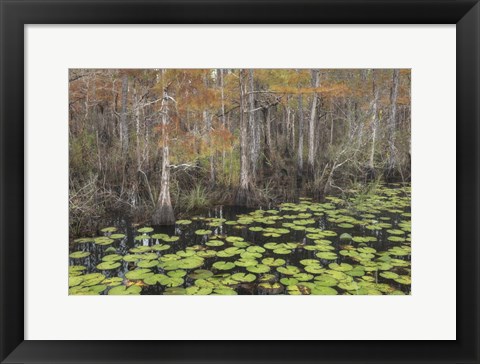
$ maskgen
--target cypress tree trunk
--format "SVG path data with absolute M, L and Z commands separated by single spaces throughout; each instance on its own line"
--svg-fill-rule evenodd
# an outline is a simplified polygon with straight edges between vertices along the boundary
M 303 155 L 304 133 L 304 126 L 303 103 L 303 97 L 301 93 L 298 96 L 298 112 L 299 116 L 298 125 L 298 140 L 297 163 L 297 174 L 300 179 L 303 175 Z
M 316 92 L 314 92 L 312 103 L 309 125 L 308 146 L 308 174 L 309 178 L 313 179 L 314 173 L 314 167 L 315 145 L 315 126 L 316 114 L 317 108 L 318 96 Z M 319 87 L 319 70 L 312 70 L 312 85 L 315 89 Z
M 375 178 L 375 168 L 374 161 L 376 141 L 378 123 L 377 106 L 378 102 L 379 92 L 378 88 L 376 84 L 376 70 L 373 70 L 372 81 L 373 98 L 372 105 L 372 111 L 371 126 L 372 138 L 370 154 L 369 163 L 368 161 L 367 179 L 371 179 Z
M 129 142 L 128 138 L 129 132 L 128 133 L 127 114 L 128 81 L 128 77 L 125 73 L 122 78 L 122 98 L 121 103 L 122 101 L 120 120 L 120 138 L 122 150 L 122 154 L 126 155 L 128 151 Z
M 391 108 L 391 113 L 389 123 L 389 133 L 388 137 L 389 149 L 388 170 L 386 174 L 391 175 L 395 173 L 396 165 L 397 165 L 395 143 L 396 124 L 397 106 L 398 89 L 399 77 L 399 72 L 398 68 L 393 70 L 392 86 L 390 98 Z
M 173 225 L 175 222 L 175 218 L 171 201 L 169 188 L 170 184 L 169 144 L 168 128 L 167 130 L 168 120 L 168 100 L 163 100 L 165 106 L 162 115 L 162 170 L 160 191 L 157 202 L 152 219 L 154 225 Z
M 240 89 L 240 155 L 240 184 L 236 196 L 236 204 L 243 206 L 248 206 L 252 203 L 253 189 L 250 173 L 249 159 L 248 153 L 249 149 L 248 132 L 248 122 L 245 117 L 244 112 L 244 94 L 243 75 L 244 71 L 240 71 L 239 83 Z

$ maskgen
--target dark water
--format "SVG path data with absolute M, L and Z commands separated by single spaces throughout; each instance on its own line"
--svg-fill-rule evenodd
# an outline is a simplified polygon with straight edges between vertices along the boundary
M 313 204 L 306 200 L 296 205 L 292 204 L 265 212 L 234 206 L 218 206 L 199 216 L 190 216 L 191 223 L 187 225 L 163 226 L 152 226 L 153 231 L 146 234 L 150 237 L 138 241 L 140 226 L 134 226 L 126 219 L 121 217 L 111 222 L 116 234 L 121 233 L 127 236 L 104 246 L 92 242 L 71 244 L 70 252 L 84 251 L 92 254 L 83 258 L 69 258 L 70 266 L 82 265 L 86 269 L 71 276 L 81 276 L 91 273 L 101 273 L 107 278 L 118 277 L 122 279 L 121 285 L 136 285 L 141 287 L 141 294 L 185 294 L 184 288 L 195 286 L 197 278 L 191 276 L 196 269 L 209 270 L 214 276 L 206 278 L 214 285 L 201 294 L 215 293 L 215 287 L 232 289 L 237 294 L 312 294 L 318 277 L 335 273 L 336 284 L 327 286 L 341 294 L 410 294 L 410 284 L 399 279 L 400 283 L 394 279 L 381 277 L 387 271 L 406 279 L 410 276 L 410 234 L 406 225 L 410 220 L 409 188 L 403 189 L 383 187 L 377 194 L 358 201 L 351 197 Z M 231 236 L 243 238 L 239 248 L 241 253 L 230 256 L 205 257 L 202 265 L 192 269 L 174 269 L 181 271 L 183 282 L 170 287 L 160 284 L 145 284 L 142 279 L 126 279 L 125 274 L 139 267 L 137 262 L 119 260 L 120 267 L 114 269 L 102 270 L 96 267 L 106 255 L 116 254 L 123 256 L 133 253 L 129 250 L 143 246 L 152 247 L 161 244 L 168 244 L 170 248 L 160 251 L 146 251 L 138 254 L 157 254 L 159 263 L 165 255 L 192 251 L 196 253 L 208 250 L 220 251 L 235 246 L 235 242 L 224 241 Z M 270 266 L 269 273 L 252 273 L 245 267 L 235 265 L 232 269 L 220 270 L 212 266 L 217 262 L 238 262 L 244 255 L 260 264 L 267 258 L 282 259 L 286 262 L 279 267 L 293 266 L 297 268 L 297 274 L 284 274 L 275 266 Z M 301 229 L 307 219 L 305 227 L 312 231 L 328 232 L 329 236 L 313 239 L 307 236 L 313 234 L 306 231 L 287 228 L 288 232 L 273 236 L 264 236 L 265 231 L 251 231 L 251 227 L 282 229 L 285 223 L 298 222 Z M 249 247 L 262 247 L 271 242 L 276 243 L 295 243 L 295 248 L 278 253 L 271 249 L 266 249 L 253 258 L 247 253 Z M 306 265 L 301 262 L 307 259 L 313 260 L 326 271 L 311 273 L 305 271 Z M 323 259 L 317 256 L 319 250 L 308 250 L 316 247 L 318 241 L 323 241 L 320 252 L 333 252 L 337 256 L 333 259 Z M 236 273 L 255 274 L 254 282 L 244 282 L 231 280 Z M 70 288 L 70 294 L 92 294 L 88 285 L 83 288 L 81 283 Z M 339 238 L 345 233 L 353 237 L 373 237 L 377 241 L 357 242 Z M 262 221 L 248 221 L 252 215 L 255 220 L 268 215 L 280 217 L 272 224 L 266 224 Z M 154 234 L 164 234 L 180 238 L 176 242 L 167 242 L 153 238 Z M 107 294 L 111 287 L 98 280 L 94 293 Z M 166 275 L 170 273 L 161 266 L 147 268 L 153 274 Z M 219 240 L 225 243 L 221 246 L 206 246 L 208 240 Z M 344 269 L 350 269 L 337 274 L 331 270 L 341 269 L 331 263 L 346 264 Z M 261 286 L 264 282 L 277 283 L 276 289 Z M 195 232 L 201 229 L 211 230 L 211 234 L 201 235 Z M 399 235 L 404 241 L 390 241 L 389 237 Z M 344 256 L 340 252 L 352 251 L 356 256 Z M 352 223 L 352 227 L 343 227 L 343 220 Z M 374 253 L 364 252 L 366 247 L 375 249 Z M 235 293 L 218 289 L 219 294 Z M 291 278 L 295 280 L 281 283 L 283 278 Z M 376 226 L 383 223 L 391 226 L 387 227 Z M 243 217 L 248 219 L 242 223 L 238 223 Z M 360 272 L 351 276 L 352 270 Z M 220 226 L 209 226 L 212 222 Z M 330 294 L 328 290 L 319 294 Z M 307 206 L 315 207 L 312 212 Z M 100 235 L 111 235 L 99 232 Z

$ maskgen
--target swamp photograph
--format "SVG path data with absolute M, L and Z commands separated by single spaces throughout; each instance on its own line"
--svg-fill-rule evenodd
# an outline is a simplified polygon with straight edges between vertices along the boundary
M 68 293 L 73 295 L 411 295 L 411 69 L 70 69 L 68 82 L 69 98 L 69 226 Z

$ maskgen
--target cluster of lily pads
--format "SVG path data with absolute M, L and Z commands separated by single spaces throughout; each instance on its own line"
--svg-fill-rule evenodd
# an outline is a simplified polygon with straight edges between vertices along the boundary
M 99 294 L 120 295 L 154 294 L 195 295 L 276 294 L 305 295 L 354 295 L 409 294 L 411 283 L 410 187 L 406 185 L 380 187 L 374 194 L 362 195 L 353 192 L 343 198 L 330 196 L 323 202 L 316 202 L 304 197 L 297 203 L 283 203 L 275 209 L 266 210 L 260 209 L 248 213 L 235 215 L 230 219 L 219 217 L 197 217 L 177 221 L 174 235 L 156 231 L 151 227 L 136 228 L 136 236 L 130 240 L 114 226 L 101 229 L 100 236 L 75 239 L 71 246 L 69 273 L 69 293 L 73 295 L 95 295 Z

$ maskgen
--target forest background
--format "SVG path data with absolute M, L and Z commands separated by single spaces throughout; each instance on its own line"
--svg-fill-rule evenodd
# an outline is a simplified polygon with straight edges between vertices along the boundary
M 367 191 L 382 182 L 410 181 L 411 110 L 410 105 L 411 70 L 403 69 L 77 69 L 70 69 L 69 74 L 69 192 L 70 234 L 74 235 L 96 228 L 99 222 L 117 214 L 128 214 L 134 221 L 165 225 L 173 224 L 176 218 L 218 204 L 229 204 L 248 207 L 271 206 L 287 201 L 295 201 L 301 196 L 321 199 L 327 195 L 359 190 Z

